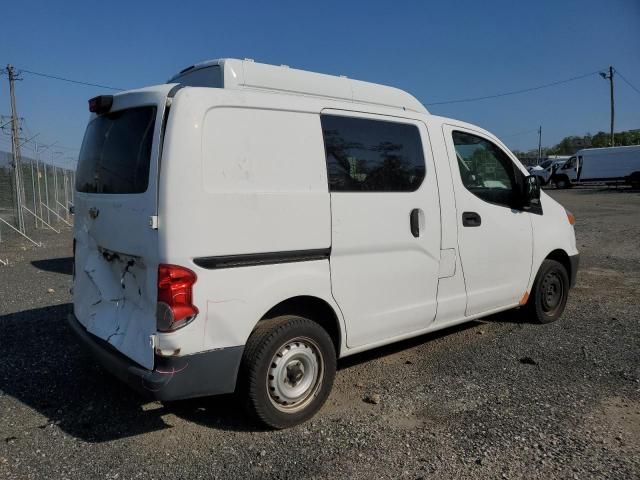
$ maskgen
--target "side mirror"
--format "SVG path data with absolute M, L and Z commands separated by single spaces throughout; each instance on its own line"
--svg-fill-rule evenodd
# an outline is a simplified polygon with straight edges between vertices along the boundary
M 534 200 L 540 199 L 540 190 L 541 190 L 539 177 L 535 175 L 532 175 L 525 177 L 525 204 L 528 205 Z

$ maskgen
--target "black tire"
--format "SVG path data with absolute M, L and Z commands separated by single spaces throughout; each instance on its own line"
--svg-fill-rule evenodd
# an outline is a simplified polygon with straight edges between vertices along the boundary
M 563 176 L 559 176 L 561 177 L 556 177 L 554 183 L 557 189 L 565 189 L 570 187 L 571 185 L 567 177 Z
M 532 292 L 525 307 L 525 313 L 531 321 L 544 324 L 554 322 L 561 316 L 564 311 L 568 297 L 568 293 L 570 285 L 567 270 L 562 264 L 554 260 L 546 259 L 542 263 L 535 280 Z
M 336 354 L 333 342 L 326 330 L 317 323 L 299 316 L 287 315 L 261 321 L 248 339 L 245 349 L 241 366 L 239 382 L 239 392 L 244 398 L 248 413 L 265 425 L 275 429 L 288 428 L 304 422 L 316 414 L 324 404 L 331 391 L 336 371 Z M 304 391 L 300 400 L 287 403 L 287 394 L 300 390 Z M 280 380 L 275 379 L 276 372 L 283 374 L 277 376 Z M 310 381 L 308 390 L 303 387 Z M 281 398 L 277 393 L 286 393 Z

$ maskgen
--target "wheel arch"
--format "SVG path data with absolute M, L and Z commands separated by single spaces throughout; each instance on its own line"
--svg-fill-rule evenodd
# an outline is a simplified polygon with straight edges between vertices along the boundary
M 340 356 L 343 335 L 339 318 L 337 313 L 329 303 L 321 298 L 309 295 L 299 295 L 287 299 L 280 302 L 269 309 L 259 320 L 258 324 L 262 321 L 284 315 L 296 315 L 304 317 L 317 323 L 325 329 L 331 338 L 333 342 L 337 356 Z
M 565 250 L 561 249 L 555 249 L 548 254 L 545 258 L 545 260 L 548 259 L 557 261 L 565 267 L 569 279 L 573 278 L 572 275 L 575 272 L 572 272 L 572 265 L 569 256 Z M 542 264 L 542 262 L 538 268 L 538 272 Z M 536 274 L 537 277 L 537 271 Z
M 567 183 L 565 188 L 570 188 L 571 186 L 571 182 L 568 175 L 564 173 L 559 173 L 561 174 L 554 174 L 550 177 L 549 182 L 549 183 L 554 182 L 552 183 L 556 184 L 558 180 L 563 180 Z

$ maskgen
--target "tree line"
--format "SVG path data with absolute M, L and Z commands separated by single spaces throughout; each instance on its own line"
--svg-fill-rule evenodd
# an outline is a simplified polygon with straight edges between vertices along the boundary
M 594 135 L 588 133 L 583 136 L 569 136 L 564 138 L 557 144 L 551 147 L 546 147 L 542 149 L 542 156 L 555 155 L 574 155 L 578 150 L 586 148 L 598 148 L 610 146 L 610 134 L 601 131 Z M 640 145 L 640 129 L 620 132 L 614 134 L 614 140 L 615 146 L 619 146 Z M 538 149 L 532 149 L 526 152 L 514 150 L 513 153 L 519 158 L 523 157 L 528 158 L 538 156 Z

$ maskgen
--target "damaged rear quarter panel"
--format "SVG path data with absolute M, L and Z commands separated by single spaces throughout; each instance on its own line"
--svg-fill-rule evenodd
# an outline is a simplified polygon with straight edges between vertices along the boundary
M 110 250 L 101 245 L 91 225 L 92 220 L 80 221 L 81 225 L 76 225 L 76 278 L 74 284 L 74 309 L 76 316 L 89 332 L 108 342 L 125 355 L 146 368 L 153 368 L 153 349 L 151 343 L 151 336 L 155 331 L 155 316 L 156 294 L 155 290 L 157 263 L 153 261 L 151 266 L 147 265 L 148 260 L 141 256 L 134 256 Z

